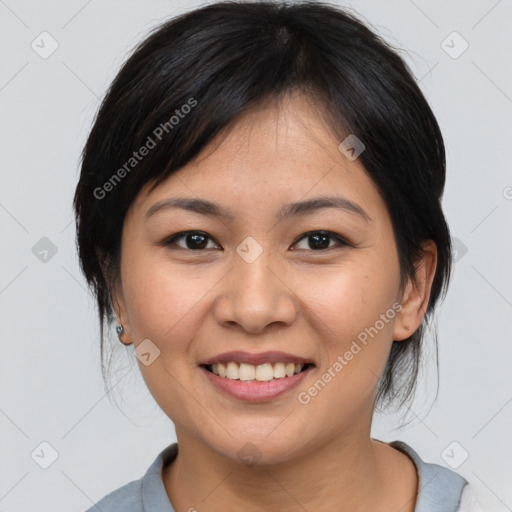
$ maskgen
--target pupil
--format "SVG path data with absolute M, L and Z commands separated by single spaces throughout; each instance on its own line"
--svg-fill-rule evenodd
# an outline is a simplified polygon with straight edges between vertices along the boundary
M 321 238 L 323 239 L 323 243 L 320 243 L 320 247 L 319 247 L 317 243 L 315 248 L 327 248 L 328 248 L 329 244 L 329 236 L 325 234 L 318 234 L 314 235 L 311 235 L 310 237 L 316 240 L 316 239 Z
M 207 238 L 202 235 L 198 234 L 187 235 L 187 241 L 194 240 L 193 244 L 192 242 L 192 247 L 188 248 L 195 249 L 200 249 L 206 247 L 207 244 L 206 239 Z M 203 243 L 201 244 L 202 243 L 196 244 L 197 241 L 201 242 L 201 238 Z M 188 242 L 186 246 L 189 246 Z

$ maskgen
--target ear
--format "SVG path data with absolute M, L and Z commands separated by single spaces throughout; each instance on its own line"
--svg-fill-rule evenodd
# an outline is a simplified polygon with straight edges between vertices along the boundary
M 120 276 L 114 284 L 111 293 L 110 292 L 112 305 L 114 309 L 116 317 L 116 321 L 118 325 L 122 325 L 124 330 L 123 334 L 118 338 L 123 344 L 128 345 L 133 344 L 133 339 L 131 331 L 131 327 L 129 321 Z
M 120 340 L 123 344 L 128 345 L 133 344 L 130 326 L 127 313 L 126 304 L 122 287 L 122 283 L 120 274 L 120 270 L 116 272 L 116 269 L 110 268 L 109 262 L 107 257 L 99 257 L 101 269 L 108 288 L 110 300 L 116 317 L 116 321 L 118 325 L 122 325 L 124 329 L 124 333 L 121 335 Z
M 408 281 L 403 294 L 401 302 L 402 308 L 399 312 L 394 327 L 393 336 L 393 340 L 400 341 L 410 337 L 420 326 L 426 313 L 430 297 L 431 289 L 437 266 L 437 248 L 435 244 L 431 239 L 423 244 L 423 253 L 420 260 L 416 265 L 415 278 Z

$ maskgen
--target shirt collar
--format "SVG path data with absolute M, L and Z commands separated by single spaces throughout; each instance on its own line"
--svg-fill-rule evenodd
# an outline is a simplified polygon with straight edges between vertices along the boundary
M 415 450 L 405 443 L 401 441 L 393 441 L 388 444 L 409 456 L 412 460 L 416 467 L 419 481 L 415 512 L 455 512 L 459 510 L 461 496 L 464 487 L 468 482 L 460 475 L 449 469 L 437 464 L 424 462 Z
M 162 476 L 162 468 L 168 465 L 176 458 L 178 451 L 178 443 L 173 443 L 165 448 L 155 459 L 147 471 L 142 480 L 142 502 L 144 512 L 150 512 L 158 510 L 160 512 L 175 512 L 171 504 L 163 483 Z

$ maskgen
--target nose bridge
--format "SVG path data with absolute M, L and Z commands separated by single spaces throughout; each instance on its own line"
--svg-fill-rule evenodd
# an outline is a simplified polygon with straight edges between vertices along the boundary
M 292 292 L 286 284 L 284 279 L 280 279 L 279 272 L 280 266 L 268 248 L 256 247 L 253 241 L 249 240 L 237 247 L 237 253 L 234 257 L 233 266 L 217 303 L 216 314 L 219 322 L 235 322 L 248 331 L 258 332 L 270 324 L 277 323 L 288 324 L 292 322 L 296 313 Z

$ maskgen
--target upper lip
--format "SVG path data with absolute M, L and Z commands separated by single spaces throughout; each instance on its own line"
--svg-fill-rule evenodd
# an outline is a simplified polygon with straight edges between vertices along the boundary
M 209 365 L 221 363 L 235 362 L 239 364 L 244 363 L 254 365 L 258 365 L 266 363 L 276 363 L 278 362 L 287 363 L 308 364 L 306 363 L 315 364 L 312 360 L 297 356 L 292 354 L 279 351 L 270 351 L 259 353 L 251 353 L 243 351 L 232 351 L 228 352 L 224 352 L 199 363 L 201 365 Z

